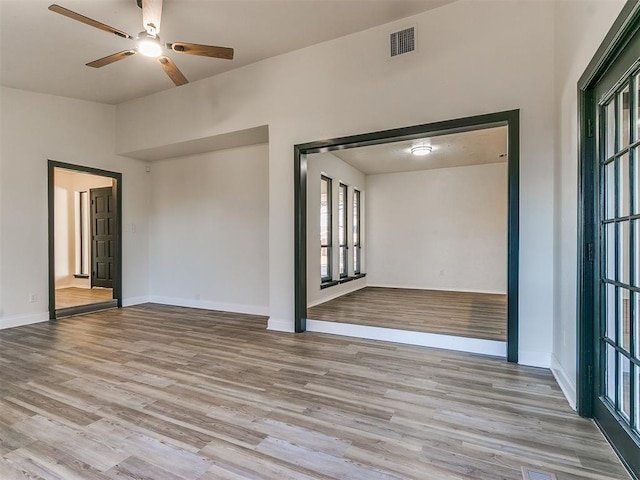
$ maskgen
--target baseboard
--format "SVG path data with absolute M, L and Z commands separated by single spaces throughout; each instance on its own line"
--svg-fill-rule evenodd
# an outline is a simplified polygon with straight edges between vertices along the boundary
M 551 363 L 550 368 L 558 384 L 572 409 L 577 410 L 577 399 L 576 386 L 555 356 L 556 355 L 551 354 Z
M 292 333 L 295 331 L 294 327 L 293 320 L 279 319 L 271 317 L 268 321 L 267 331 L 268 330 Z
M 308 309 L 343 296 L 354 292 L 367 287 L 369 285 L 357 285 L 358 279 L 345 284 L 346 288 L 338 292 L 330 295 L 324 296 L 321 298 L 308 303 Z M 354 283 L 356 285 L 350 285 Z M 325 289 L 326 291 L 331 289 Z
M 38 314 L 26 315 L 21 315 L 5 317 L 0 318 L 0 330 L 10 328 L 44 322 L 49 320 L 49 316 L 48 312 L 43 312 Z
M 497 291 L 481 290 L 477 289 L 473 290 L 469 289 L 454 288 L 441 288 L 421 286 L 402 286 L 398 285 L 378 284 L 373 284 L 370 279 L 369 282 L 368 287 L 386 288 L 400 289 L 419 290 L 426 290 L 448 292 L 475 293 L 485 294 L 506 295 L 506 291 Z
M 506 342 L 445 335 L 376 327 L 306 319 L 307 331 L 340 335 L 367 339 L 388 341 L 398 343 L 474 353 L 503 357 L 506 357 Z
M 122 303 L 123 307 L 127 307 L 132 306 L 148 303 L 150 302 L 150 300 L 148 296 L 141 296 L 139 297 L 132 297 L 123 299 Z
M 202 300 L 194 300 L 178 298 L 155 296 L 150 296 L 148 302 L 166 305 L 186 307 L 228 312 L 254 315 L 267 316 L 269 315 L 269 308 L 262 306 L 235 304 L 213 302 Z
M 550 353 L 531 351 L 525 351 L 519 350 L 518 355 L 518 363 L 522 365 L 544 368 L 550 369 L 551 364 Z

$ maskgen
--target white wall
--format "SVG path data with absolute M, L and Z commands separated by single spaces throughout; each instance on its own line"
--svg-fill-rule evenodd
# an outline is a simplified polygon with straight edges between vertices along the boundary
M 2 143 L 3 145 L 5 135 L 4 130 L 4 123 L 1 117 L 4 110 L 4 96 L 2 90 L 0 90 L 0 323 L 2 323 L 2 318 L 4 314 L 4 295 L 5 297 L 4 289 L 3 276 L 1 273 L 3 269 L 3 237 L 4 225 L 3 206 L 4 202 L 3 200 L 6 195 L 2 194 L 4 184 L 3 177 L 4 163 L 2 152 Z
M 361 172 L 329 152 L 308 155 L 307 178 L 307 304 L 310 307 L 367 286 L 367 281 L 366 277 L 320 290 L 320 179 L 323 174 L 332 179 L 332 211 L 333 279 L 339 279 L 338 195 L 339 183 L 348 185 L 346 205 L 348 214 L 346 230 L 349 256 L 349 275 L 353 275 L 353 265 L 352 261 L 353 247 L 353 188 L 358 189 L 361 193 L 361 216 L 363 217 L 366 198 L 366 176 Z M 362 220 L 361 225 L 361 242 L 363 246 L 361 250 L 362 267 L 361 272 L 367 273 L 367 256 L 365 232 L 366 224 Z
M 54 206 L 54 218 L 55 276 L 56 288 L 60 288 L 72 286 L 91 288 L 91 279 L 78 279 L 73 276 L 77 271 L 76 260 L 77 238 L 75 218 L 78 212 L 75 196 L 76 192 L 87 191 L 94 188 L 108 187 L 113 185 L 113 180 L 108 177 L 103 177 L 56 168 L 54 172 L 55 195 Z M 90 241 L 85 236 L 85 252 L 90 251 Z M 89 212 L 85 212 L 88 220 L 90 216 Z
M 554 255 L 556 259 L 554 317 L 554 333 L 552 367 L 570 402 L 575 406 L 576 390 L 576 333 L 577 319 L 576 315 L 577 273 L 577 161 L 578 157 L 577 120 L 577 82 L 622 8 L 624 0 L 584 0 L 580 2 L 563 1 L 555 3 L 555 76 L 556 132 L 555 192 L 556 202 L 554 216 L 555 233 L 554 240 Z
M 520 360 L 525 363 L 548 366 L 552 347 L 553 296 L 553 223 L 554 128 L 553 63 L 554 6 L 552 2 L 460 1 L 407 19 L 250 65 L 230 72 L 119 105 L 116 140 L 117 152 L 130 152 L 269 124 L 270 327 L 293 331 L 294 290 L 293 197 L 292 145 L 316 140 L 517 108 L 521 109 L 521 157 Z M 418 53 L 391 60 L 387 58 L 389 31 L 411 24 L 418 25 Z M 156 122 L 145 122 L 150 116 Z
M 152 193 L 149 252 L 150 256 L 151 300 L 161 303 L 267 315 L 269 303 L 268 262 L 269 252 L 268 191 L 269 161 L 267 145 L 258 145 L 155 162 L 151 165 Z
M 1 87 L 0 92 L 1 109 L 0 120 L 1 143 L 0 148 L 0 162 L 2 174 L 0 189 L 0 216 L 2 227 L 0 243 L 0 281 L 2 289 L 2 303 L 0 307 L 0 327 L 4 327 L 46 319 L 48 307 L 47 159 L 95 167 L 123 173 L 123 219 L 125 227 L 123 237 L 123 286 L 125 303 L 148 299 L 148 281 L 147 228 L 149 185 L 142 163 L 113 154 L 116 107 Z M 29 302 L 31 293 L 37 294 L 37 302 Z M 137 226 L 135 234 L 131 228 L 132 223 Z
M 507 163 L 489 164 L 367 176 L 367 200 L 366 205 L 368 252 L 368 285 L 375 286 L 494 293 L 506 293 L 507 223 Z
M 568 2 L 460 1 L 424 14 L 271 59 L 220 75 L 114 107 L 3 88 L 1 92 L 0 201 L 1 222 L 0 243 L 0 316 L 3 320 L 46 313 L 47 274 L 46 225 L 46 158 L 124 172 L 124 282 L 125 298 L 143 298 L 148 294 L 147 217 L 149 179 L 142 164 L 113 154 L 114 128 L 117 152 L 124 153 L 176 143 L 268 124 L 270 128 L 269 165 L 269 302 L 272 328 L 293 329 L 293 189 L 292 144 L 509 109 L 521 109 L 520 355 L 523 363 L 547 365 L 551 351 L 570 379 L 575 379 L 576 111 L 576 82 L 624 2 L 619 0 Z M 386 59 L 388 31 L 410 24 L 418 25 L 418 53 L 392 60 Z M 39 294 L 37 303 L 27 301 L 31 292 Z

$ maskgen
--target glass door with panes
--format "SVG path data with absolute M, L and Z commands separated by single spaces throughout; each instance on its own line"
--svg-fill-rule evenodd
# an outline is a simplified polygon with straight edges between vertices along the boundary
M 596 90 L 599 96 L 597 120 L 598 124 L 599 192 L 598 238 L 599 248 L 597 301 L 599 305 L 595 335 L 596 365 L 594 416 L 616 448 L 623 454 L 640 455 L 640 349 L 639 339 L 640 297 L 640 130 L 639 111 L 640 65 L 636 62 L 623 76 Z

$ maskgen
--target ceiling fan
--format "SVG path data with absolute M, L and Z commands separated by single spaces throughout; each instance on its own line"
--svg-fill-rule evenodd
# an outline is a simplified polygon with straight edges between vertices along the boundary
M 231 48 L 180 42 L 162 44 L 159 36 L 161 21 L 163 0 L 136 0 L 137 5 L 142 9 L 142 13 L 144 30 L 135 37 L 127 33 L 55 4 L 48 6 L 49 10 L 88 25 L 129 40 L 136 41 L 136 46 L 85 64 L 90 67 L 99 68 L 139 53 L 145 56 L 155 58 L 168 76 L 178 87 L 189 82 L 171 59 L 162 53 L 165 48 L 177 53 L 233 60 L 234 50 Z

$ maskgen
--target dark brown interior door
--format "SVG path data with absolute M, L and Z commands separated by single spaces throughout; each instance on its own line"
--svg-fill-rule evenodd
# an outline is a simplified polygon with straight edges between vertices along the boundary
M 91 211 L 91 236 L 92 266 L 91 283 L 92 287 L 100 287 L 113 288 L 115 244 L 116 210 L 112 187 L 90 189 Z

